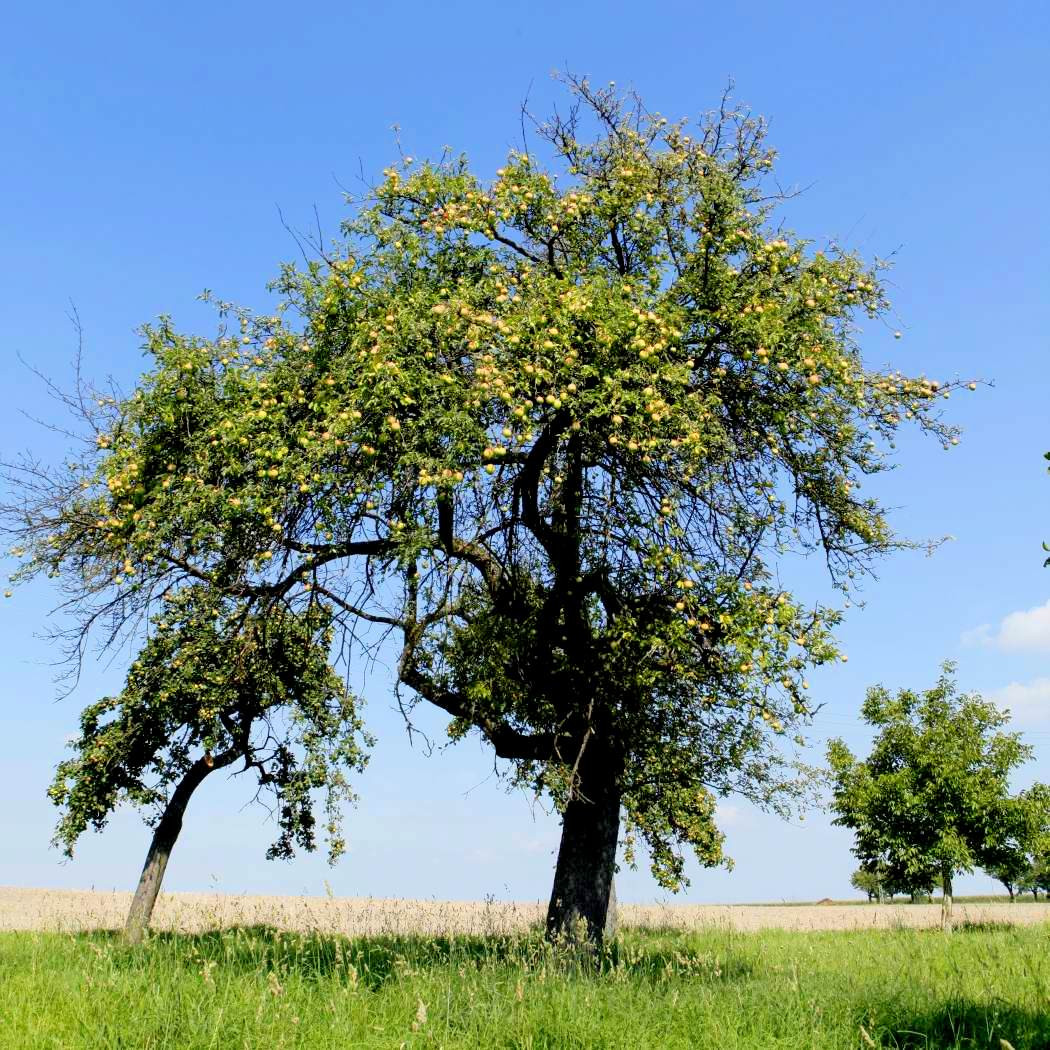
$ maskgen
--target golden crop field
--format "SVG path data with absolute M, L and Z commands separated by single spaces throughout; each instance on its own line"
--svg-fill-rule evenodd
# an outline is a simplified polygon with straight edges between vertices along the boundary
M 154 929 L 193 933 L 216 928 L 264 925 L 282 930 L 367 936 L 383 934 L 499 934 L 523 930 L 543 920 L 546 904 L 357 898 L 232 895 L 201 893 L 168 893 L 160 895 L 152 923 Z M 777 929 L 801 931 L 915 928 L 939 926 L 940 904 L 910 905 L 898 904 L 877 905 L 849 904 L 778 905 L 619 905 L 622 926 L 690 930 L 715 927 L 746 931 Z M 114 892 L 0 888 L 0 930 L 78 931 L 122 926 L 132 896 L 127 892 Z M 1025 925 L 1050 921 L 1050 903 L 957 903 L 954 910 L 955 923 L 1007 923 Z

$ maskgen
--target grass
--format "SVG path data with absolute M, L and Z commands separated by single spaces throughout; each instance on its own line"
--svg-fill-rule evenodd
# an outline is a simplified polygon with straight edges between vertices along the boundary
M 533 1050 L 621 1048 L 733 1048 L 974 1047 L 1002 1049 L 1001 1038 L 1019 1050 L 1050 1048 L 1050 926 L 959 928 L 949 936 L 932 930 L 799 933 L 769 930 L 762 933 L 629 931 L 597 965 L 553 950 L 534 934 L 484 937 L 339 937 L 253 927 L 198 934 L 158 934 L 137 951 L 123 947 L 113 934 L 0 933 L 0 1047 L 4 1050 L 242 1050 L 335 1050 L 339 1048 L 529 1048 Z

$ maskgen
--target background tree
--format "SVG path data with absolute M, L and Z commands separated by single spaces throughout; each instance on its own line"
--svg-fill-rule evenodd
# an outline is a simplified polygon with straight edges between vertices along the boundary
M 876 901 L 881 902 L 886 891 L 884 883 L 885 873 L 876 869 L 862 867 L 854 871 L 850 880 L 851 885 L 856 889 L 866 894 L 869 902 Z
M 1018 879 L 1017 884 L 1017 892 L 1031 892 L 1038 902 L 1040 889 L 1050 894 L 1050 858 L 1044 854 L 1031 858 L 1030 864 Z
M 1004 885 L 1012 901 L 1017 890 L 1037 881 L 1031 877 L 1050 847 L 1050 790 L 1044 784 L 1037 784 L 1022 792 L 1005 806 L 1000 817 L 1001 823 L 1000 841 L 984 866 L 987 873 Z
M 938 878 L 938 872 L 929 865 L 919 865 L 906 869 L 900 865 L 898 858 L 885 854 L 868 856 L 855 849 L 854 853 L 861 862 L 860 870 L 874 874 L 874 880 L 881 888 L 883 893 L 892 899 L 895 895 L 907 895 L 914 902 L 931 894 Z M 851 880 L 851 884 L 860 887 Z
M 938 873 L 931 867 L 910 870 L 908 873 L 897 871 L 892 874 L 888 886 L 891 895 L 900 894 L 907 894 L 912 903 L 931 900 L 938 878 Z
M 734 790 L 772 809 L 791 808 L 802 788 L 784 759 L 811 712 L 805 671 L 839 656 L 830 634 L 839 614 L 793 595 L 774 570 L 783 554 L 818 551 L 843 590 L 881 555 L 909 545 L 893 534 L 877 501 L 860 495 L 862 479 L 885 468 L 896 431 L 907 419 L 949 446 L 937 409 L 956 384 L 866 367 L 854 338 L 856 314 L 879 318 L 888 307 L 877 268 L 833 247 L 820 251 L 778 226 L 763 123 L 726 105 L 695 128 L 650 114 L 639 101 L 571 78 L 568 114 L 540 125 L 490 181 L 479 178 L 459 156 L 421 165 L 403 156 L 346 223 L 343 240 L 278 278 L 279 308 L 261 317 L 220 302 L 221 330 L 212 340 L 179 334 L 165 319 L 143 333 L 153 367 L 130 396 L 87 405 L 96 445 L 66 472 L 24 471 L 7 519 L 26 560 L 21 576 L 58 575 L 82 624 L 104 613 L 121 621 L 151 595 L 199 580 L 235 599 L 295 608 L 319 595 L 337 611 L 346 642 L 368 649 L 387 628 L 401 636 L 398 677 L 407 718 L 422 699 L 449 713 L 452 738 L 477 731 L 505 761 L 510 780 L 551 794 L 564 819 L 548 919 L 551 932 L 583 930 L 596 941 L 605 931 L 622 820 L 628 860 L 642 843 L 662 886 L 680 887 L 686 849 L 707 865 L 723 861 L 714 799 Z
M 865 721 L 878 730 L 869 758 L 858 761 L 841 740 L 830 741 L 828 749 L 833 785 L 834 823 L 854 829 L 858 857 L 884 856 L 891 870 L 910 880 L 936 870 L 943 891 L 942 921 L 950 920 L 953 876 L 1003 858 L 1019 828 L 1013 816 L 1024 809 L 1024 799 L 1010 796 L 1009 774 L 1032 755 L 1032 749 L 1020 742 L 1020 734 L 1000 731 L 1009 716 L 975 694 L 957 694 L 953 664 L 946 663 L 936 686 L 923 692 L 902 689 L 892 696 L 882 685 L 869 689 L 862 710 Z
M 1007 891 L 1011 902 L 1015 901 L 1015 894 L 1021 887 L 1022 880 L 1030 869 L 1030 860 L 1022 854 L 1018 854 L 1009 858 L 1004 858 L 993 864 L 985 867 L 986 873 L 1001 883 Z
M 117 807 L 126 802 L 143 809 L 155 830 L 127 921 L 125 935 L 133 944 L 143 939 L 190 797 L 210 773 L 236 764 L 257 778 L 260 795 L 272 797 L 280 833 L 267 857 L 291 857 L 296 846 L 312 851 L 316 845 L 315 790 L 324 790 L 324 829 L 332 862 L 343 852 L 341 805 L 353 798 L 346 775 L 364 764 L 361 729 L 354 702 L 329 664 L 330 616 L 317 604 L 298 617 L 275 609 L 262 614 L 226 603 L 201 588 L 192 586 L 173 595 L 153 621 L 154 630 L 129 671 L 121 694 L 90 704 L 81 715 L 81 734 L 71 745 L 76 755 L 59 764 L 49 795 L 63 811 L 54 839 L 69 857 L 85 829 L 101 830 Z

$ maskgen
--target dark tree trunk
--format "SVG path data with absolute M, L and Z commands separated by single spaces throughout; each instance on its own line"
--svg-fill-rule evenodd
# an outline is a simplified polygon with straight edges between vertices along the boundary
M 591 760 L 581 769 L 578 793 L 567 804 L 563 817 L 562 832 L 552 892 L 547 917 L 547 936 L 598 946 L 616 933 L 616 911 L 614 881 L 616 853 L 620 824 L 621 796 L 618 772 L 613 766 L 588 755 Z
M 128 944 L 140 944 L 149 923 L 162 882 L 170 855 L 182 828 L 185 810 L 194 791 L 213 770 L 229 764 L 237 757 L 237 752 L 232 750 L 215 757 L 207 756 L 197 760 L 184 775 L 173 792 L 156 827 L 125 925 L 124 938 Z
M 947 930 L 951 928 L 953 898 L 952 881 L 952 874 L 951 869 L 945 868 L 942 872 L 942 897 L 941 920 L 942 929 Z

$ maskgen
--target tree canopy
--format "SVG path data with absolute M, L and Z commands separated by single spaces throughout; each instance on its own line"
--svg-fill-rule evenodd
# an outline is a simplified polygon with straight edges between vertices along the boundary
M 1020 792 L 1004 812 L 999 840 L 982 865 L 987 872 L 1003 884 L 1012 899 L 1016 890 L 1029 888 L 1039 880 L 1040 867 L 1050 855 L 1050 788 L 1043 784 L 1037 784 Z
M 126 803 L 141 809 L 155 831 L 128 918 L 126 933 L 132 943 L 142 939 L 192 795 L 210 773 L 242 763 L 235 773 L 251 773 L 258 783 L 256 799 L 271 800 L 279 833 L 266 856 L 290 859 L 296 847 L 312 851 L 317 845 L 316 794 L 323 793 L 324 835 L 332 864 L 346 848 L 341 834 L 342 806 L 354 798 L 347 775 L 364 767 L 367 742 L 354 700 L 330 664 L 331 618 L 320 605 L 298 612 L 273 608 L 263 616 L 197 583 L 166 596 L 151 625 L 153 629 L 128 672 L 122 692 L 86 706 L 81 716 L 81 734 L 70 744 L 76 755 L 59 763 L 49 795 L 62 812 L 53 841 L 70 857 L 85 829 L 102 830 L 117 807 Z
M 778 558 L 791 552 L 818 553 L 844 591 L 884 553 L 909 545 L 894 534 L 878 501 L 861 493 L 863 479 L 886 468 L 897 430 L 908 421 L 949 446 L 956 434 L 938 418 L 941 402 L 957 384 L 866 366 L 856 339 L 858 317 L 882 318 L 888 307 L 880 269 L 835 246 L 819 248 L 781 227 L 763 122 L 726 104 L 695 126 L 651 114 L 638 99 L 570 77 L 568 112 L 538 123 L 492 178 L 480 177 L 460 155 L 422 164 L 404 154 L 355 208 L 336 245 L 314 245 L 303 266 L 284 266 L 274 285 L 279 305 L 262 315 L 219 301 L 220 331 L 213 339 L 180 333 L 167 318 L 143 330 L 151 367 L 131 394 L 86 404 L 95 444 L 63 471 L 25 474 L 8 520 L 26 559 L 20 576 L 58 575 L 82 624 L 108 617 L 121 624 L 160 595 L 201 583 L 267 617 L 275 609 L 329 608 L 348 643 L 370 645 L 369 625 L 399 638 L 397 675 L 407 717 L 420 699 L 448 712 L 452 738 L 479 732 L 519 781 L 550 793 L 565 815 L 550 922 L 603 929 L 623 807 L 629 851 L 640 838 L 662 885 L 681 886 L 685 848 L 707 865 L 723 861 L 714 798 L 738 790 L 764 806 L 788 807 L 799 791 L 782 746 L 812 713 L 806 670 L 840 657 L 831 634 L 840 614 L 788 591 L 776 573 Z
M 890 883 L 919 885 L 939 876 L 949 912 L 953 876 L 980 866 L 992 866 L 1012 854 L 1036 824 L 1046 825 L 1046 791 L 1040 785 L 1016 796 L 1010 792 L 1009 775 L 1033 753 L 1016 732 L 1002 731 L 1010 717 L 976 694 L 958 693 L 952 664 L 946 663 L 936 685 L 922 692 L 902 688 L 894 695 L 880 685 L 869 689 L 862 710 L 864 720 L 878 731 L 868 758 L 859 761 L 841 740 L 832 740 L 827 748 L 833 784 L 834 823 L 851 828 L 857 837 L 854 852 L 864 863 L 884 865 Z
M 856 889 L 866 894 L 869 901 L 876 900 L 881 902 L 883 895 L 888 891 L 885 882 L 885 873 L 877 867 L 862 867 L 853 872 L 850 879 L 850 884 Z
M 101 830 L 119 804 L 128 803 L 158 818 L 173 786 L 198 762 L 211 769 L 242 762 L 241 772 L 254 774 L 262 794 L 272 796 L 280 834 L 268 851 L 271 857 L 289 857 L 297 846 L 311 851 L 316 845 L 315 791 L 324 790 L 324 831 L 332 861 L 344 851 L 341 805 L 354 799 L 346 773 L 363 767 L 365 740 L 354 700 L 328 662 L 331 629 L 323 610 L 315 607 L 301 617 L 279 610 L 264 617 L 240 610 L 196 585 L 175 593 L 154 617 L 154 630 L 130 668 L 123 691 L 84 708 L 79 735 L 70 745 L 75 754 L 59 764 L 49 795 L 63 811 L 54 839 L 69 857 L 85 829 Z

